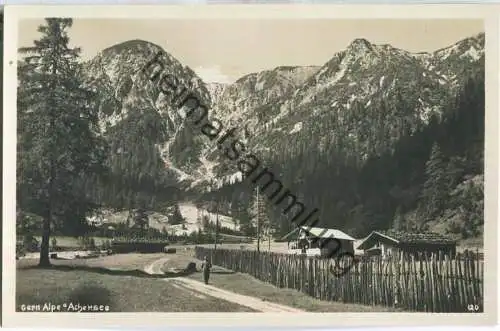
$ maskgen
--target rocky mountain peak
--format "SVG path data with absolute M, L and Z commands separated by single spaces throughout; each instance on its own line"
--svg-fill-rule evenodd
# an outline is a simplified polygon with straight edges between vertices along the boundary
M 357 38 L 352 41 L 348 47 L 348 50 L 353 51 L 359 53 L 368 52 L 373 50 L 373 45 L 367 40 L 363 38 Z
M 438 50 L 434 52 L 434 56 L 438 57 L 444 60 L 451 57 L 452 58 L 456 57 L 461 58 L 466 57 L 474 61 L 480 59 L 484 54 L 485 41 L 485 37 L 484 33 L 480 33 L 480 34 L 461 40 L 456 43 L 452 45 Z
M 104 55 L 107 54 L 114 54 L 122 52 L 149 52 L 153 51 L 154 52 L 158 52 L 164 50 L 160 46 L 145 40 L 138 39 L 134 39 L 116 44 L 105 49 L 100 53 Z

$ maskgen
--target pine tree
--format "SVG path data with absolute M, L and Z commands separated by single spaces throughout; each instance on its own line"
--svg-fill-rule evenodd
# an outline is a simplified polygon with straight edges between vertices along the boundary
M 401 211 L 401 207 L 398 207 L 394 215 L 393 223 L 392 228 L 396 231 L 402 231 L 404 228 L 404 217 Z
M 234 224 L 234 228 L 236 232 L 240 224 L 239 215 L 239 207 L 238 202 L 233 200 L 230 204 L 229 211 L 230 209 L 230 215 Z
M 260 251 L 260 244 L 263 239 L 269 239 L 270 220 L 268 216 L 267 203 L 266 205 L 265 197 L 260 191 L 259 193 L 259 188 L 257 188 L 252 201 L 250 213 L 252 226 L 256 229 L 255 231 L 257 238 L 257 247 Z
M 175 225 L 184 223 L 184 218 L 182 215 L 178 204 L 175 204 L 174 207 L 172 216 L 170 219 L 170 224 Z
M 203 215 L 201 218 L 201 229 L 205 230 L 203 231 L 208 231 L 210 227 L 210 219 L 208 215 Z
M 22 210 L 32 212 L 43 217 L 43 230 L 39 265 L 44 266 L 50 265 L 49 256 L 49 244 L 51 229 L 54 225 L 62 226 L 76 234 L 85 230 L 85 216 L 88 211 L 96 207 L 91 201 L 83 188 L 83 179 L 89 174 L 103 172 L 102 163 L 105 151 L 102 141 L 97 138 L 97 114 L 94 94 L 84 86 L 78 61 L 80 49 L 68 47 L 69 39 L 66 30 L 72 26 L 72 20 L 68 18 L 48 18 L 44 25 L 39 26 L 38 30 L 42 35 L 39 40 L 34 41 L 34 46 L 19 49 L 26 56 L 19 64 L 18 123 L 18 200 Z
M 140 208 L 136 210 L 136 211 L 133 218 L 134 224 L 138 229 L 139 227 L 142 236 L 144 236 L 146 232 L 146 230 L 149 226 L 149 217 L 145 210 L 142 208 Z
M 440 149 L 438 144 L 434 143 L 432 147 L 430 157 L 426 164 L 425 172 L 426 180 L 424 183 L 421 195 L 420 214 L 424 219 L 422 220 L 424 223 L 438 216 L 442 212 L 446 202 L 446 198 L 448 194 L 447 189 L 446 163 Z

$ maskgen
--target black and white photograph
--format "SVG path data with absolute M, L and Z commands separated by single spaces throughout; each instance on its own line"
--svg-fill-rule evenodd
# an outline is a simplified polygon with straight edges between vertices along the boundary
M 485 218 L 486 62 L 487 31 L 484 19 L 458 18 L 287 18 L 206 18 L 80 17 L 75 10 L 53 16 L 46 10 L 47 15 L 17 19 L 15 73 L 15 137 L 6 137 L 15 141 L 15 194 L 11 206 L 15 211 L 14 311 L 18 320 L 33 313 L 86 312 L 100 318 L 110 313 L 415 313 L 416 324 L 427 313 L 485 314 L 485 280 L 494 268 L 487 265 L 486 232 L 485 223 L 497 220 Z

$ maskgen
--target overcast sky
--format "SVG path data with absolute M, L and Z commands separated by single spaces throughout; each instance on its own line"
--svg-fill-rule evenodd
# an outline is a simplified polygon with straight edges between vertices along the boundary
M 205 82 L 232 82 L 246 74 L 285 65 L 323 65 L 337 52 L 344 49 L 354 38 L 364 38 L 375 44 L 389 44 L 412 52 L 433 51 L 450 45 L 462 39 L 484 31 L 483 21 L 477 20 L 351 20 L 325 19 L 253 20 L 206 19 L 194 20 L 179 19 L 159 20 L 119 19 L 76 19 L 70 31 L 71 44 L 82 48 L 82 57 L 89 60 L 104 48 L 132 39 L 141 39 L 149 41 L 162 47 L 184 64 L 190 66 Z M 42 20 L 22 20 L 19 27 L 19 46 L 29 46 L 40 36 L 36 29 Z

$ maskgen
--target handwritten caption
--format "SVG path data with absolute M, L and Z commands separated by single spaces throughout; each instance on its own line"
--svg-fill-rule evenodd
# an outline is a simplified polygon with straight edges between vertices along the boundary
M 21 312 L 109 312 L 111 308 L 107 305 L 95 305 L 75 303 L 72 302 L 68 303 L 58 304 L 49 303 L 37 304 L 22 304 L 20 307 Z

